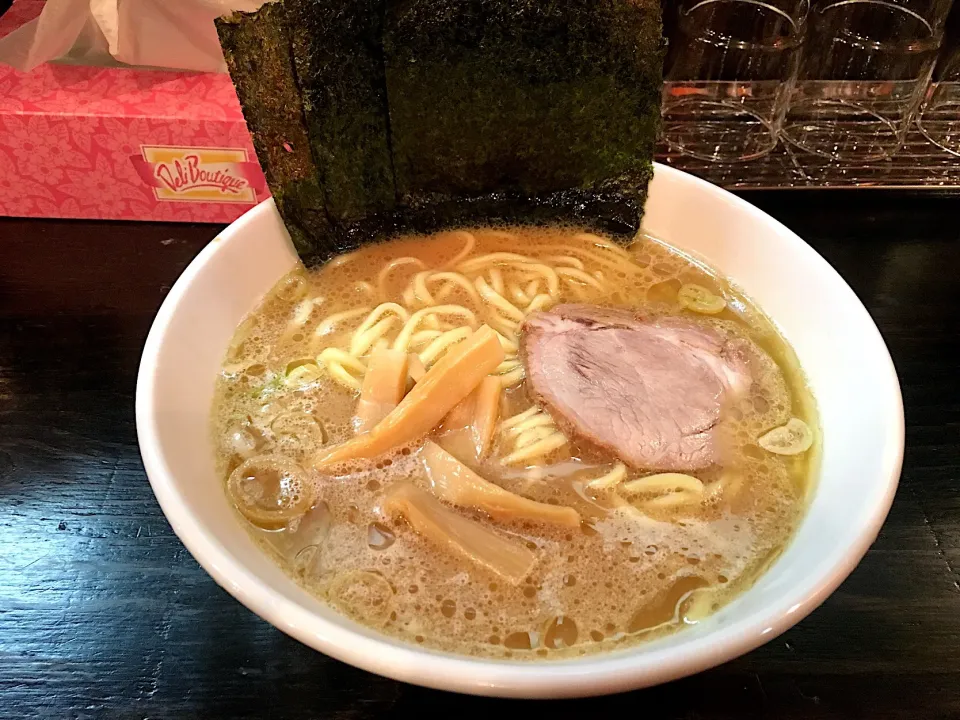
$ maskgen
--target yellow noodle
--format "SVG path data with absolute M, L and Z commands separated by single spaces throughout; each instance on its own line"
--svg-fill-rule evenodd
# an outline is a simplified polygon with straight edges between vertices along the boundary
M 388 276 L 393 270 L 404 265 L 414 264 L 418 266 L 422 269 L 426 268 L 425 262 L 417 258 L 408 256 L 394 259 L 385 265 L 380 271 L 377 278 L 377 287 L 381 297 L 386 297 L 385 284 Z
M 426 282 L 441 282 L 446 280 L 447 284 L 437 292 L 436 299 L 438 301 L 445 299 L 454 288 L 459 287 L 465 291 L 473 301 L 480 305 L 482 301 L 476 289 L 469 279 L 461 273 L 453 272 L 435 272 L 430 275 Z
M 488 318 L 497 322 L 502 329 L 507 333 L 508 337 L 512 337 L 514 339 L 518 339 L 521 323 L 493 313 L 489 313 Z
M 350 348 L 350 354 L 358 357 L 364 355 L 376 342 L 384 337 L 391 327 L 396 321 L 396 317 L 385 317 L 363 333 L 355 333 Z
M 368 307 L 360 307 L 362 308 L 335 313 L 329 316 L 319 323 L 314 332 L 314 337 L 321 337 L 331 333 L 339 323 L 359 317 L 368 314 L 372 309 Z
M 472 252 L 476 243 L 476 239 L 474 235 L 466 231 L 457 231 L 454 233 L 465 237 L 465 243 L 464 247 L 450 262 L 446 264 L 446 267 L 454 267 L 458 264 Z
M 519 350 L 519 344 L 514 340 L 509 339 L 497 331 L 498 338 L 505 352 L 516 355 Z
M 247 361 L 249 360 L 243 360 L 243 361 L 225 364 L 222 368 L 222 373 L 229 375 L 237 374 L 242 372 L 253 365 L 258 364 L 259 360 Z
M 503 375 L 499 375 L 502 387 L 507 388 L 517 384 L 525 378 L 525 372 L 523 367 L 516 368 L 517 369 Z
M 554 304 L 554 300 L 550 295 L 544 294 L 539 294 L 532 299 L 530 303 L 525 309 L 525 313 L 527 314 L 546 309 Z
M 366 364 L 358 358 L 338 348 L 327 348 L 321 352 L 317 358 L 318 362 L 325 365 L 331 362 L 337 363 L 358 373 L 362 374 L 366 372 Z
M 538 457 L 544 456 L 566 444 L 568 440 L 561 434 L 557 432 L 526 447 L 514 451 L 503 459 L 503 464 L 515 464 L 529 460 Z
M 544 248 L 559 252 L 568 253 L 572 255 L 578 255 L 615 270 L 636 274 L 642 272 L 642 268 L 636 265 L 628 254 L 624 253 L 619 259 L 604 256 L 602 252 L 593 251 L 578 247 L 567 245 L 551 245 Z
M 508 319 L 512 320 L 518 323 L 524 321 L 524 313 L 517 308 L 508 301 L 481 277 L 479 277 L 475 280 L 475 284 L 481 296 L 489 303 L 506 315 Z
M 698 502 L 701 500 L 701 494 L 682 491 L 666 494 L 641 503 L 641 507 L 652 508 L 671 508 Z
M 505 292 L 505 286 L 502 272 L 499 268 L 495 267 L 490 269 L 489 273 L 490 277 L 490 284 L 497 293 L 502 296 Z
M 566 264 L 582 271 L 585 269 L 584 263 L 580 260 L 569 255 L 563 255 L 559 256 L 548 256 L 543 259 L 556 264 Z
M 507 252 L 497 252 L 480 256 L 466 261 L 459 264 L 456 269 L 461 272 L 468 273 L 477 271 L 496 264 L 530 263 L 535 262 L 533 259 L 520 254 Z
M 340 363 L 332 362 L 325 365 L 326 369 L 333 379 L 340 383 L 349 389 L 356 391 L 360 391 L 362 387 L 361 381 L 348 373 Z
M 515 444 L 515 449 L 520 449 L 552 435 L 557 432 L 556 428 L 552 424 L 547 427 L 536 427 L 525 430 L 516 437 Z
M 546 265 L 538 263 L 531 263 L 523 266 L 525 270 L 529 270 L 538 274 L 542 275 L 547 285 L 548 291 L 550 295 L 557 295 L 559 292 L 559 277 L 554 269 Z
M 509 435 L 514 436 L 527 430 L 538 427 L 547 426 L 554 426 L 554 421 L 551 416 L 544 412 L 540 412 L 519 422 L 507 431 Z
M 363 376 L 366 371 L 366 366 L 350 354 L 336 348 L 326 348 L 317 358 L 318 362 L 323 365 L 332 378 L 352 390 L 359 391 L 362 384 L 358 378 L 348 372 L 347 367 Z
M 456 286 L 450 282 L 440 287 L 434 297 L 436 302 L 441 303 L 445 303 L 452 293 Z
M 623 481 L 627 474 L 626 466 L 619 462 L 612 470 L 605 474 L 591 480 L 586 483 L 587 488 L 600 490 L 607 489 L 614 487 Z
M 313 372 L 320 371 L 315 358 L 297 358 L 299 359 L 289 361 L 283 370 L 283 374 L 287 378 L 298 375 L 302 375 L 303 371 Z
M 495 370 L 495 374 L 502 374 L 516 369 L 521 366 L 520 361 L 515 357 L 504 360 Z
M 497 333 L 511 341 L 517 342 L 518 338 L 519 325 L 497 315 L 490 315 L 487 319 L 487 324 L 491 326 Z
M 530 408 L 506 419 L 502 422 L 501 427 L 502 430 L 510 429 L 526 419 L 535 415 L 542 411 L 536 406 L 531 406 Z
M 223 373 L 232 374 L 240 372 L 253 365 L 263 361 L 267 354 L 267 348 L 260 344 L 249 344 L 245 342 L 251 335 L 253 331 L 259 324 L 255 317 L 247 317 L 240 325 L 228 348 L 227 357 L 228 362 L 222 367 Z M 238 358 L 238 353 L 242 348 L 245 352 Z
M 619 255 L 629 260 L 631 259 L 628 252 L 623 248 L 601 237 L 591 233 L 581 233 L 574 236 L 573 238 L 589 242 L 596 247 L 601 248 Z
M 293 317 L 290 322 L 290 326 L 295 327 L 301 327 L 307 323 L 315 310 L 318 304 L 323 302 L 323 298 L 310 298 L 300 301 L 295 307 Z
M 370 329 L 384 315 L 390 312 L 394 313 L 400 318 L 402 322 L 406 322 L 409 318 L 409 312 L 402 306 L 396 303 L 390 302 L 385 302 L 375 307 L 357 329 L 354 334 L 355 338 Z
M 622 490 L 628 493 L 662 493 L 674 491 L 691 492 L 699 494 L 703 492 L 703 483 L 698 479 L 689 475 L 678 473 L 660 473 L 633 480 L 623 485 Z
M 520 287 L 518 283 L 515 282 L 508 285 L 508 293 L 511 297 L 514 300 L 521 305 L 528 305 L 531 299 Z
M 591 286 L 601 291 L 605 289 L 596 278 L 581 270 L 574 268 L 557 268 L 557 274 L 566 279 L 578 280 L 583 283 Z
M 433 305 L 436 301 L 429 291 L 426 284 L 426 280 L 430 273 L 429 271 L 423 271 L 416 274 L 413 279 L 412 284 L 415 298 L 425 305 Z
M 419 310 L 412 314 L 401 330 L 393 344 L 394 349 L 407 350 L 411 336 L 421 321 L 425 318 L 439 314 L 463 316 L 467 320 L 471 328 L 476 327 L 477 323 L 475 314 L 463 306 L 457 305 L 441 305 Z
M 415 333 L 411 336 L 408 347 L 416 347 L 431 342 L 442 335 L 444 331 L 438 330 L 423 330 Z

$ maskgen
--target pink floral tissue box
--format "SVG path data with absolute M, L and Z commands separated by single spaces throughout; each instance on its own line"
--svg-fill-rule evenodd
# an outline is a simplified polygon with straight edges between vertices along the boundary
M 25 74 L 0 64 L 0 215 L 30 217 L 147 220 L 224 223 L 231 221 L 269 195 L 231 82 L 228 75 L 81 66 L 49 63 Z M 20 0 L 0 20 L 0 37 L 37 15 L 43 3 Z

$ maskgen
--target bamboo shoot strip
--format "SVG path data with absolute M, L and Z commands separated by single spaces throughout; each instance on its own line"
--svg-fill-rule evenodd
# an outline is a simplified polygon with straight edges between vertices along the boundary
M 402 515 L 416 532 L 441 548 L 481 566 L 504 578 L 513 584 L 519 584 L 530 572 L 536 562 L 536 555 L 519 540 L 510 541 L 476 521 L 464 517 L 446 507 L 435 498 L 406 481 L 393 487 L 384 502 L 384 511 L 393 516 Z
M 406 387 L 408 371 L 408 355 L 402 351 L 383 348 L 374 351 L 371 355 L 366 373 L 364 377 L 358 402 L 355 426 L 358 432 L 362 433 L 370 430 L 393 410 L 399 403 L 403 397 Z
M 488 326 L 481 326 L 473 335 L 452 348 L 432 366 L 395 409 L 370 431 L 321 454 L 314 462 L 315 468 L 322 469 L 338 462 L 360 458 L 370 458 L 417 439 L 434 429 L 454 406 L 466 397 L 505 357 L 496 334 Z
M 488 376 L 465 398 L 452 410 L 444 420 L 444 429 L 448 432 L 464 434 L 468 438 L 473 460 L 480 460 L 489 449 L 493 439 L 499 414 L 501 391 L 501 382 L 498 376 Z
M 421 458 L 430 482 L 431 490 L 438 498 L 457 506 L 473 508 L 501 520 L 524 520 L 580 528 L 580 516 L 574 509 L 537 502 L 508 491 L 484 479 L 433 442 L 427 441 L 421 452 Z

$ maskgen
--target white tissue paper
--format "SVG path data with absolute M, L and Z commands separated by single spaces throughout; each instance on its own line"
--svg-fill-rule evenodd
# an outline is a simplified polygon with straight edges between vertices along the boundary
M 41 14 L 35 19 L 0 40 L 0 61 L 22 71 L 28 71 L 45 62 L 55 60 L 87 65 L 110 65 L 118 63 L 135 66 L 225 73 L 226 69 L 213 20 L 234 10 L 253 12 L 268 0 L 47 0 Z

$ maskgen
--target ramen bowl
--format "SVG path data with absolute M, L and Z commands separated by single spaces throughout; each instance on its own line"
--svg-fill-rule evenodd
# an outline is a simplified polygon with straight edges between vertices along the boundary
M 876 536 L 892 502 L 901 467 L 904 433 L 902 403 L 895 369 L 880 334 L 860 301 L 828 263 L 791 231 L 746 202 L 714 186 L 671 168 L 656 166 L 643 227 L 650 234 L 700 258 L 735 283 L 770 316 L 795 351 L 818 404 L 823 442 L 819 471 L 806 515 L 784 552 L 750 589 L 704 620 L 667 637 L 619 651 L 573 659 L 542 662 L 476 659 L 408 645 L 357 624 L 303 590 L 255 544 L 231 507 L 215 469 L 209 417 L 215 382 L 226 348 L 238 323 L 298 260 L 272 200 L 262 203 L 227 228 L 197 256 L 170 291 L 147 338 L 138 379 L 136 410 L 140 448 L 151 485 L 168 520 L 189 551 L 220 585 L 262 618 L 314 649 L 363 669 L 403 681 L 465 693 L 517 697 L 564 697 L 602 694 L 653 685 L 713 667 L 768 642 L 814 610 L 851 572 Z

